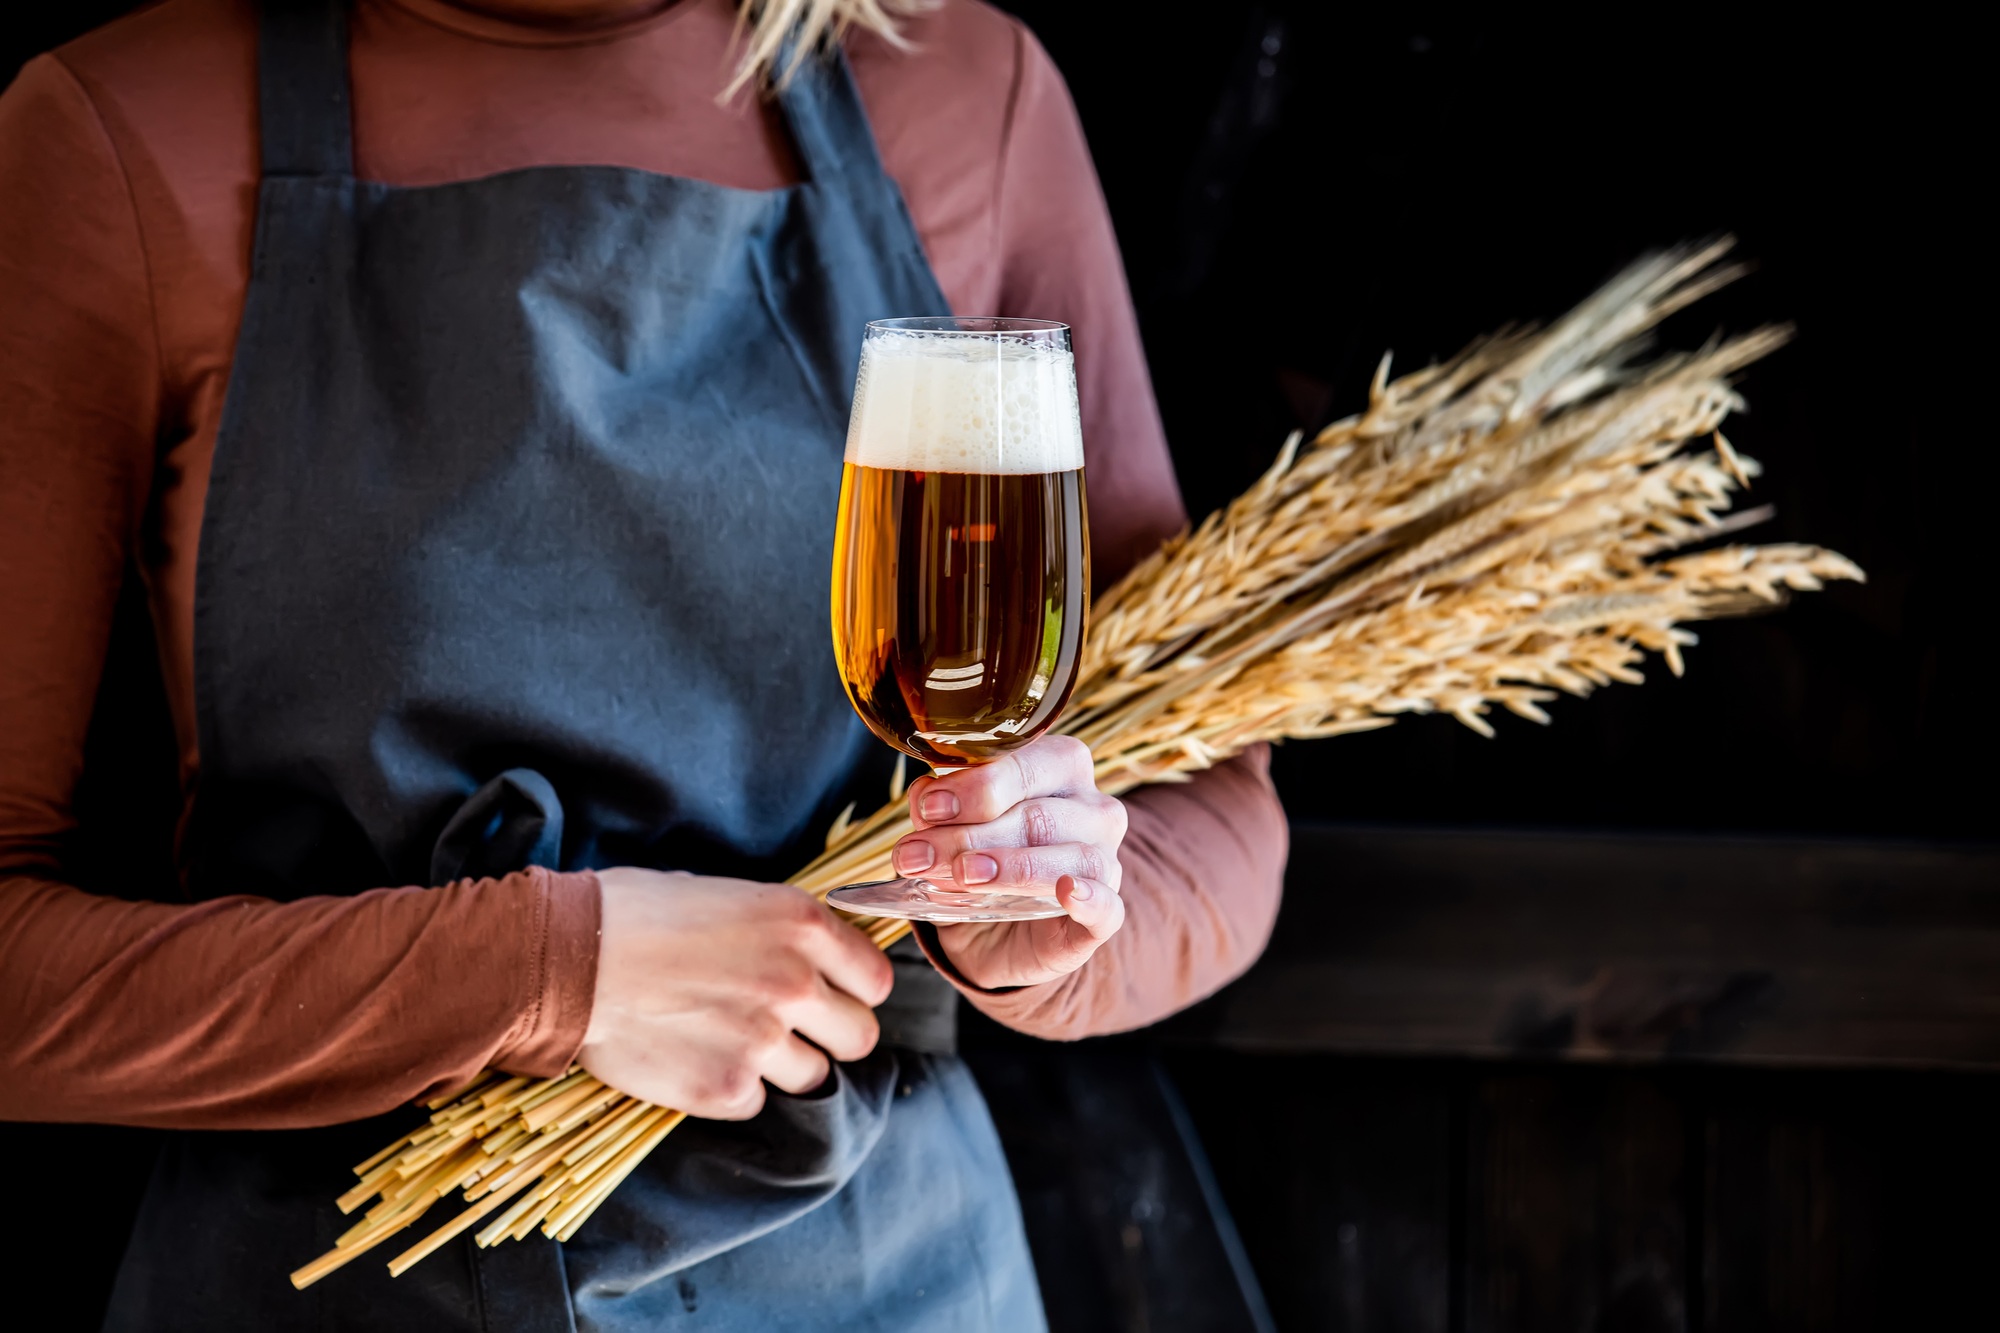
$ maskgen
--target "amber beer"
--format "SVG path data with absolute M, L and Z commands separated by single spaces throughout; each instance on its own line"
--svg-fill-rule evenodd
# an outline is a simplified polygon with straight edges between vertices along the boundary
M 842 679 L 859 716 L 885 741 L 936 767 L 983 762 L 1033 737 L 1061 710 L 1073 683 L 1087 608 L 1083 475 L 1081 469 L 1031 474 L 987 474 L 876 468 L 848 463 L 844 474 L 834 567 L 846 571 L 833 590 L 835 637 Z
M 919 333 L 865 343 L 846 455 L 833 561 L 832 622 L 840 674 L 857 713 L 883 740 L 934 766 L 977 764 L 1031 740 L 1061 712 L 1074 680 L 1089 600 L 1085 495 L 1073 371 L 1068 350 L 961 340 Z

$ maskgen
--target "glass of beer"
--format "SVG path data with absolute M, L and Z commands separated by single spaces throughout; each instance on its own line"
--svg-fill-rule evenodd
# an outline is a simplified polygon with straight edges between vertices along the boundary
M 854 708 L 876 736 L 940 773 L 987 762 L 1034 740 L 1056 720 L 1074 684 L 1090 596 L 1080 418 L 1068 327 L 1051 321 L 929 316 L 871 322 L 865 334 L 846 450 L 832 573 L 832 632 L 840 674 Z M 934 878 L 905 878 L 840 888 L 827 901 L 851 913 L 940 921 L 1029 920 L 1064 914 L 1054 897 L 960 887 Z

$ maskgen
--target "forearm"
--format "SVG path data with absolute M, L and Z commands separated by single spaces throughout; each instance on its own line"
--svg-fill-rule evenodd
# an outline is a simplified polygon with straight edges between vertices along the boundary
M 334 1123 L 374 1115 L 467 1078 L 489 1064 L 537 1076 L 559 1072 L 572 1059 L 586 1029 L 594 981 L 599 907 L 596 877 L 533 870 L 499 879 L 280 903 L 238 896 L 192 905 L 137 903 L 98 897 L 46 878 L 19 876 L 0 881 L 0 1119 L 97 1122 L 192 1128 L 278 1128 Z
M 1144 1027 L 1203 998 L 1245 971 L 1264 948 L 1277 912 L 1288 845 L 1287 825 L 1268 774 L 1268 752 L 1262 747 L 1179 784 L 1152 786 L 1126 795 L 1130 826 L 1120 852 L 1126 922 L 1082 967 L 1054 982 L 995 993 L 960 984 L 961 992 L 982 1012 L 1011 1028 L 1043 1038 L 1068 1040 Z

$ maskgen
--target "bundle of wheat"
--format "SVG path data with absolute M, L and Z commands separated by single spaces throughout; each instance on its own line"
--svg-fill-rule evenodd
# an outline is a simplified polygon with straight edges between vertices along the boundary
M 1363 414 L 1332 425 L 1307 444 L 1295 435 L 1257 485 L 1195 530 L 1168 543 L 1098 601 L 1072 708 L 1057 728 L 1090 744 L 1105 791 L 1182 779 L 1260 741 L 1327 736 L 1385 726 L 1404 713 L 1441 711 L 1490 736 L 1485 715 L 1495 704 L 1542 723 L 1557 691 L 1580 695 L 1613 681 L 1640 682 L 1636 666 L 1650 649 L 1679 674 L 1690 621 L 1742 613 L 1862 572 L 1839 554 L 1808 546 L 1728 546 L 1670 555 L 1767 517 L 1763 509 L 1722 517 L 1757 466 L 1731 449 L 1718 427 L 1740 403 L 1730 377 L 1786 340 L 1786 329 L 1764 329 L 1693 352 L 1640 361 L 1648 332 L 1664 318 L 1738 276 L 1725 240 L 1642 260 L 1548 330 L 1498 334 L 1443 364 L 1390 381 L 1385 357 Z M 475 1237 L 484 1246 L 534 1230 L 565 1240 L 682 1118 L 572 1071 L 539 1081 L 492 1072 L 435 1102 L 426 1125 L 356 1168 L 361 1181 L 337 1202 L 344 1212 L 379 1199 L 330 1252 L 291 1275 L 302 1288 L 409 1226 L 453 1190 L 474 1205 L 389 1264 L 396 1275 L 499 1209 Z M 822 855 L 791 881 L 818 896 L 841 884 L 889 876 L 888 851 L 909 828 L 899 774 L 888 805 L 857 822 L 842 814 Z M 900 920 L 859 922 L 883 948 L 908 930 Z

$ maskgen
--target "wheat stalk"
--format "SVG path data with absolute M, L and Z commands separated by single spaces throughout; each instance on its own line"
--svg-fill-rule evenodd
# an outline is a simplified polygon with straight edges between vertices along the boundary
M 1144 783 L 1181 780 L 1260 741 L 1329 736 L 1386 726 L 1405 713 L 1441 712 L 1488 736 L 1493 706 L 1546 724 L 1545 702 L 1616 682 L 1639 683 L 1638 663 L 1652 651 L 1679 675 L 1692 621 L 1745 613 L 1862 572 L 1839 554 L 1806 545 L 1732 546 L 1672 554 L 1768 516 L 1766 509 L 1724 516 L 1758 468 L 1732 449 L 1719 427 L 1740 404 L 1732 377 L 1790 336 L 1777 327 L 1642 362 L 1647 334 L 1664 318 L 1735 278 L 1727 239 L 1642 260 L 1545 331 L 1512 330 L 1477 343 L 1452 361 L 1391 380 L 1386 357 L 1372 380 L 1367 410 L 1305 441 L 1295 434 L 1268 472 L 1235 502 L 1165 545 L 1097 601 L 1071 708 L 1057 728 L 1090 743 L 1100 786 L 1114 795 Z M 480 1221 L 479 1245 L 540 1230 L 564 1241 L 684 1116 L 625 1096 L 576 1067 L 557 1079 L 533 1080 L 492 1071 L 429 1104 L 429 1122 L 357 1167 L 358 1184 L 336 1202 L 344 1213 L 376 1201 L 333 1250 L 291 1275 L 301 1289 L 406 1228 L 454 1190 L 473 1206 L 389 1263 L 396 1275 Z M 890 876 L 889 849 L 909 829 L 900 764 L 889 804 L 860 821 L 843 811 L 822 854 L 791 881 L 817 897 L 842 884 Z M 907 922 L 856 921 L 883 948 L 907 933 Z

